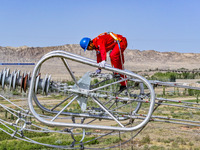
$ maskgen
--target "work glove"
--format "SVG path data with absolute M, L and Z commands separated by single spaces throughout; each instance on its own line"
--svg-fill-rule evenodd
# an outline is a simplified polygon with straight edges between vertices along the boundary
M 101 72 L 101 69 L 97 69 L 95 73 L 98 74 L 102 73 Z
M 106 62 L 104 61 L 106 60 L 104 60 L 100 62 L 99 65 L 100 68 L 105 67 Z

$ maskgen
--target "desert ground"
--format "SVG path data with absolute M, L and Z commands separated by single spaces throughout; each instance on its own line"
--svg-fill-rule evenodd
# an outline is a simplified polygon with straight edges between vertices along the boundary
M 171 149 L 190 150 L 188 149 L 196 150 L 200 150 L 200 127 L 168 123 L 166 122 L 155 122 L 151 121 L 153 122 L 149 122 L 142 132 L 131 141 L 121 147 L 115 148 L 116 149 L 147 149 L 168 149 L 173 150 Z M 189 70 L 198 69 L 200 68 L 200 54 L 187 53 L 165 52 L 159 52 L 152 50 L 145 51 L 135 50 L 127 50 L 125 54 L 126 61 L 125 62 L 125 69 L 132 71 L 141 75 L 147 75 L 151 76 L 154 72 L 149 71 L 151 70 L 158 69 L 177 69 L 184 68 Z M 24 47 L 15 48 L 11 47 L 0 47 L 0 60 L 4 62 L 32 62 L 37 63 L 40 58 L 45 54 L 50 51 L 60 49 L 64 50 L 86 57 L 90 58 L 95 60 L 95 52 L 90 53 L 88 52 L 85 53 L 80 51 L 80 47 L 77 45 L 62 45 L 64 46 L 52 47 L 47 47 L 43 48 L 39 47 L 36 48 Z M 46 74 L 50 74 L 52 77 L 51 81 L 55 81 L 64 82 L 72 79 L 62 62 L 59 58 L 53 58 L 43 63 L 41 68 L 42 78 L 44 78 Z M 86 72 L 94 72 L 97 68 L 82 64 L 69 60 L 67 60 L 72 72 L 78 79 L 82 77 Z M 28 106 L 26 102 L 27 98 L 27 93 L 23 93 L 15 97 L 6 90 L 1 90 L 1 94 L 14 101 L 18 105 L 23 107 L 28 108 Z M 21 73 L 26 72 L 32 72 L 35 66 L 0 66 L 0 70 L 3 70 L 5 67 L 10 68 L 11 72 L 14 70 L 21 70 Z M 186 85 L 194 86 L 199 87 L 199 84 L 197 83 L 200 79 L 193 79 L 189 80 L 177 79 L 176 82 Z M 174 110 L 170 110 L 171 108 L 163 106 L 160 106 L 158 112 L 169 114 L 173 111 L 173 112 L 177 112 Z M 182 97 L 175 96 L 173 99 L 182 101 L 195 100 L 196 98 L 194 95 L 193 97 L 189 96 Z M 41 97 L 43 104 L 48 105 L 52 105 L 56 102 L 51 96 L 47 99 L 44 99 Z M 164 92 L 162 87 L 155 90 L 156 94 L 160 95 Z M 130 133 L 123 135 L 125 140 L 132 135 Z M 172 87 L 166 89 L 166 92 L 173 92 L 174 88 Z M 186 116 L 191 110 L 185 109 Z M 110 64 L 109 55 L 108 55 L 107 63 Z M 10 104 L 6 105 L 10 107 L 14 107 Z M 105 73 L 108 72 L 104 70 L 101 72 Z M 1 112 L 1 116 L 5 115 Z M 1 100 L 2 104 L 5 102 Z M 199 109 L 198 111 L 194 113 L 199 113 Z M 10 57 L 4 57 L 5 55 Z M 102 124 L 106 124 L 103 121 Z

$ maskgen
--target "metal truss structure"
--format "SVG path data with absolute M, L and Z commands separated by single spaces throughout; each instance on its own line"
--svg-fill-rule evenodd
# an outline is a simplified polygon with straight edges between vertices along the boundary
M 102 69 L 105 73 L 98 74 L 88 71 L 79 79 L 74 75 L 73 69 L 70 65 L 69 61 L 73 61 L 82 65 L 86 68 L 92 67 L 96 68 L 99 67 L 95 60 L 90 59 L 64 51 L 58 50 L 44 55 L 35 66 L 32 75 L 29 73 L 24 73 L 20 76 L 20 71 L 14 71 L 10 74 L 10 70 L 5 68 L 0 74 L 0 84 L 3 90 L 6 86 L 10 90 L 16 90 L 16 87 L 20 87 L 21 92 L 26 92 L 29 87 L 27 102 L 28 110 L 16 104 L 2 95 L 0 106 L 6 111 L 15 117 L 15 122 L 12 123 L 7 119 L 0 118 L 0 123 L 5 127 L 0 130 L 15 138 L 32 143 L 56 148 L 69 149 L 100 149 L 86 145 L 92 141 L 104 139 L 110 136 L 119 136 L 119 142 L 110 146 L 106 145 L 101 145 L 102 149 L 107 149 L 117 147 L 129 142 L 141 132 L 150 121 L 154 121 L 179 124 L 195 126 L 200 126 L 200 121 L 191 119 L 175 118 L 167 116 L 160 116 L 154 115 L 159 107 L 165 106 L 181 108 L 184 111 L 192 110 L 193 116 L 200 109 L 198 101 L 196 103 L 157 97 L 155 93 L 156 86 L 175 87 L 186 89 L 191 89 L 200 90 L 200 87 L 193 87 L 175 83 L 155 81 L 148 80 L 139 75 L 127 70 L 122 70 L 114 68 L 108 64 Z M 70 84 L 51 81 L 51 75 L 46 75 L 42 80 L 41 75 L 41 71 L 44 64 L 54 58 L 60 59 L 67 71 L 68 75 L 74 83 Z M 53 144 L 42 143 L 31 139 L 25 134 L 28 132 L 37 132 L 52 133 L 60 135 L 66 135 L 66 140 L 71 136 L 70 144 L 67 145 L 57 141 Z M 62 100 L 54 99 L 52 100 L 47 98 L 53 93 L 61 93 L 65 95 L 61 97 Z M 123 91 L 119 91 L 119 84 L 124 81 L 127 83 L 127 88 Z M 123 139 L 121 134 L 129 134 L 128 138 Z M 126 78 L 121 78 L 118 74 L 123 74 Z M 7 107 L 7 103 L 15 107 Z M 53 130 L 53 127 L 56 127 L 60 130 Z

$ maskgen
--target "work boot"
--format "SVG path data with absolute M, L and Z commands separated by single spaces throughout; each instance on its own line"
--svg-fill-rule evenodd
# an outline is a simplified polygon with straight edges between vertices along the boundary
M 113 76 L 113 78 L 115 78 L 119 79 L 120 78 L 120 74 L 116 73 L 114 73 Z
M 127 90 L 126 86 L 122 86 L 121 84 L 119 91 L 118 90 L 117 95 L 124 91 L 126 88 Z
M 123 92 L 123 91 L 127 89 L 127 87 L 126 86 L 122 86 L 121 84 L 119 91 L 117 92 L 117 96 L 118 95 Z M 127 101 L 122 101 L 123 104 L 127 104 Z

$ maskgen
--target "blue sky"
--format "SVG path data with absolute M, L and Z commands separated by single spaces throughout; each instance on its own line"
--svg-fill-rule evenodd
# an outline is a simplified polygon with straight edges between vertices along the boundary
M 112 31 L 127 37 L 129 49 L 150 50 L 154 50 L 162 52 L 173 51 L 187 53 L 200 53 L 200 8 L 199 10 L 200 0 L 0 0 L 0 17 L 1 21 L 0 26 L 0 46 L 12 46 L 16 47 L 25 45 L 28 46 L 40 47 L 47 46 L 54 46 L 68 44 L 78 44 L 82 37 L 88 37 L 93 38 L 103 32 Z

